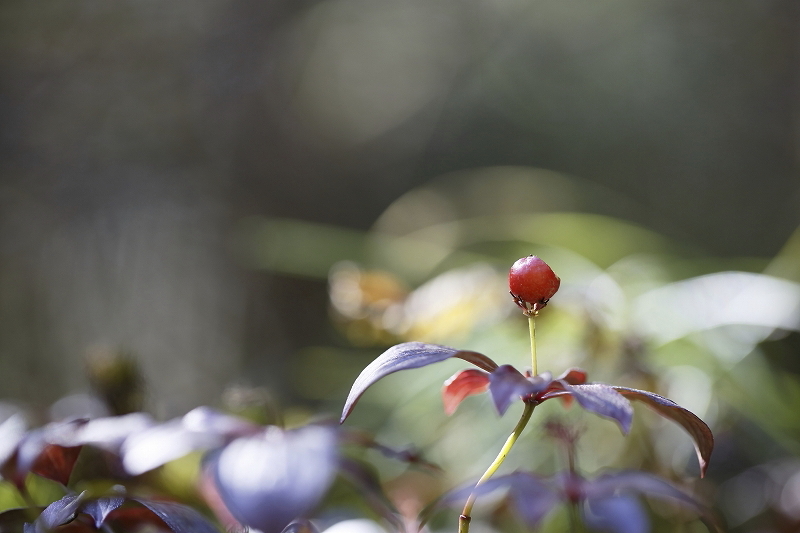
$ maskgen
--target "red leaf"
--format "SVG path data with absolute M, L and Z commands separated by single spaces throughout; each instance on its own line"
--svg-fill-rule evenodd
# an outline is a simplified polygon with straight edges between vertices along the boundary
M 579 368 L 571 368 L 564 372 L 563 374 L 556 378 L 556 380 L 562 380 L 571 385 L 578 385 L 585 384 L 587 379 L 587 372 Z
M 142 507 L 123 507 L 115 510 L 110 513 L 106 522 L 113 531 L 137 531 L 144 528 L 148 525 L 154 526 L 158 530 L 162 530 L 168 527 L 165 522 L 149 509 Z
M 453 414 L 459 404 L 468 396 L 483 393 L 488 389 L 489 381 L 489 375 L 481 370 L 475 369 L 466 369 L 455 374 L 445 382 L 442 391 L 442 395 L 444 406 L 444 411 L 448 416 Z
M 565 385 L 582 385 L 586 383 L 587 377 L 587 372 L 579 368 L 570 368 L 563 373 L 551 382 L 548 388 L 539 398 L 542 401 L 551 397 L 559 396 L 564 406 L 568 407 L 572 405 L 574 398 L 571 394 L 566 393 Z M 562 390 L 565 394 L 554 394 Z
M 67 485 L 74 466 L 80 452 L 81 446 L 71 447 L 64 447 L 50 444 L 46 447 L 36 460 L 31 470 L 38 475 L 57 482 L 63 485 Z

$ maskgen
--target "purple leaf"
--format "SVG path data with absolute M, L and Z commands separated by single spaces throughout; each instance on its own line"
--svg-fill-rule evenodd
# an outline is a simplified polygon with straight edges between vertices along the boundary
M 694 414 L 686 409 L 681 407 L 671 400 L 650 392 L 623 387 L 614 387 L 618 392 L 627 398 L 644 402 L 662 416 L 670 419 L 682 426 L 692 437 L 700 466 L 700 477 L 704 476 L 707 469 L 714 444 L 713 434 L 708 426 Z
M 551 484 L 530 474 L 520 472 L 512 474 L 513 478 L 512 493 L 516 508 L 530 529 L 535 529 L 544 517 L 557 505 L 563 501 L 564 497 L 559 491 L 554 489 Z
M 176 533 L 219 533 L 219 530 L 207 519 L 196 510 L 186 505 L 170 502 L 150 500 L 148 499 L 134 499 L 149 509 L 165 522 L 170 529 Z
M 224 441 L 218 434 L 196 432 L 186 429 L 180 419 L 173 419 L 163 424 L 151 427 L 137 433 L 131 434 L 125 441 L 120 451 L 123 465 L 126 471 L 132 475 L 138 475 L 163 465 L 196 450 L 208 450 L 222 445 Z
M 44 509 L 34 523 L 30 530 L 36 533 L 43 533 L 48 532 L 55 528 L 72 520 L 81 504 L 86 492 L 79 494 L 74 494 L 68 495 L 52 503 Z
M 490 381 L 489 390 L 498 413 L 502 416 L 513 401 L 528 396 L 533 395 L 547 388 L 553 379 L 549 371 L 532 378 L 527 378 L 510 365 L 502 365 L 492 372 L 489 377 Z
M 338 463 L 338 442 L 336 429 L 328 426 L 307 426 L 299 429 L 286 431 L 276 427 L 270 427 L 259 434 L 234 440 L 212 459 L 211 467 L 219 494 L 230 512 L 239 522 L 266 533 L 280 533 L 292 520 L 302 517 L 316 506 L 327 490 L 335 476 Z
M 216 435 L 226 438 L 236 438 L 257 432 L 260 428 L 247 420 L 227 414 L 206 406 L 200 406 L 188 412 L 182 419 L 182 426 L 188 430 L 199 433 L 204 433 Z
M 454 357 L 460 358 L 490 372 L 497 368 L 497 364 L 485 355 L 475 352 L 457 350 L 449 347 L 419 342 L 408 342 L 393 346 L 379 356 L 362 371 L 355 381 L 345 403 L 340 422 L 344 422 L 365 390 L 380 379 L 397 371 L 422 367 Z
M 154 425 L 154 421 L 150 415 L 143 413 L 133 413 L 125 415 L 99 418 L 90 420 L 78 426 L 71 432 L 62 431 L 57 433 L 51 431 L 48 436 L 48 442 L 67 447 L 85 445 L 90 445 L 116 453 L 126 438 L 133 434 L 141 432 Z
M 18 445 L 22 440 L 25 435 L 27 425 L 24 417 L 18 413 L 14 413 L 0 424 L 0 466 L 6 463 L 14 454 Z
M 587 497 L 601 499 L 612 495 L 620 491 L 636 491 L 646 496 L 675 501 L 701 514 L 705 511 L 704 507 L 696 500 L 664 479 L 649 473 L 636 471 L 624 471 L 601 475 L 586 485 Z
M 185 415 L 180 419 L 174 419 L 162 424 L 148 427 L 129 435 L 122 446 L 121 453 L 124 468 L 132 475 L 138 475 L 197 450 L 208 450 L 222 446 L 232 439 L 257 432 L 260 428 L 245 420 L 225 414 L 208 407 L 198 407 Z
M 120 496 L 113 497 L 109 497 L 88 501 L 82 507 L 80 511 L 91 516 L 97 529 L 100 529 L 109 514 L 124 503 L 124 498 Z
M 578 385 L 572 385 L 562 380 L 561 384 L 567 392 L 571 394 L 583 408 L 598 415 L 610 418 L 618 422 L 624 434 L 629 433 L 633 415 L 633 409 L 628 400 L 613 387 L 598 383 Z M 542 399 L 542 401 L 553 397 L 562 396 L 563 392 L 557 391 L 552 393 L 548 392 Z
M 24 478 L 31 469 L 38 458 L 47 446 L 46 435 L 46 428 L 40 428 L 29 431 L 18 444 L 17 450 L 16 469 L 14 482 L 18 484 L 24 483 Z
M 508 488 L 512 486 L 515 478 L 520 473 L 514 473 L 506 475 L 493 477 L 479 485 L 473 483 L 456 488 L 444 494 L 434 505 L 435 508 L 448 507 L 455 505 L 461 506 L 468 497 L 473 493 L 477 496 L 481 496 L 503 488 Z
M 543 517 L 564 499 L 562 492 L 550 482 L 525 472 L 516 472 L 507 475 L 495 477 L 477 486 L 473 484 L 456 489 L 447 493 L 436 503 L 435 507 L 440 507 L 456 505 L 461 506 L 468 497 L 473 494 L 478 497 L 495 491 L 502 488 L 509 488 L 517 509 L 527 524 L 532 529 L 536 527 Z
M 585 501 L 583 512 L 585 523 L 592 530 L 606 531 L 612 533 L 649 533 L 649 521 L 639 501 L 635 497 L 623 495 Z

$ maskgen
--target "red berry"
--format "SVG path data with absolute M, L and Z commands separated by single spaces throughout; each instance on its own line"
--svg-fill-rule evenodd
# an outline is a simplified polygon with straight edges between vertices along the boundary
M 557 291 L 560 285 L 560 279 L 545 262 L 536 256 L 531 255 L 517 260 L 512 266 L 509 272 L 509 284 L 510 292 L 515 301 L 523 310 L 528 315 L 536 312 L 545 306 L 549 300 Z

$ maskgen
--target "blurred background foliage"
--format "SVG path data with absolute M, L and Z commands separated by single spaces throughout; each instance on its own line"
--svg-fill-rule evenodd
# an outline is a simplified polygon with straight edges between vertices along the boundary
M 289 422 L 316 412 L 338 413 L 352 379 L 384 348 L 399 340 L 426 340 L 481 351 L 502 363 L 527 364 L 527 329 L 506 292 L 505 271 L 516 258 L 532 253 L 545 257 L 564 283 L 540 321 L 540 367 L 557 373 L 575 364 L 586 368 L 593 380 L 654 390 L 690 408 L 710 424 L 718 440 L 707 480 L 698 485 L 734 531 L 796 531 L 800 525 L 800 239 L 800 181 L 798 177 L 798 4 L 793 0 L 605 0 L 391 0 L 124 2 L 4 0 L 0 9 L 0 390 L 7 402 L 45 420 L 50 404 L 70 393 L 103 390 L 104 354 L 124 353 L 140 366 L 119 378 L 135 385 L 135 401 L 165 419 L 202 404 L 218 405 L 274 422 L 278 404 Z M 349 424 L 375 431 L 387 444 L 417 446 L 448 473 L 438 479 L 371 456 L 400 508 L 412 514 L 445 488 L 478 475 L 493 457 L 516 415 L 498 420 L 485 397 L 471 398 L 449 419 L 441 412 L 440 383 L 461 366 L 452 362 L 387 379 L 364 397 Z M 689 484 L 696 473 L 688 436 L 642 409 L 627 440 L 614 426 L 547 403 L 508 464 L 551 473 L 563 462 L 553 443 L 531 437 L 552 414 L 585 428 L 580 463 L 588 474 L 606 467 L 643 468 Z M 660 531 L 694 530 L 697 523 L 659 506 L 653 512 Z M 474 529 L 513 531 L 485 513 Z

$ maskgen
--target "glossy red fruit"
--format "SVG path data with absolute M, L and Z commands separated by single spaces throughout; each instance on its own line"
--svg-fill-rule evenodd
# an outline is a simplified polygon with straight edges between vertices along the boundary
M 536 256 L 531 255 L 519 259 L 512 266 L 509 272 L 509 289 L 514 300 L 523 310 L 527 314 L 532 314 L 545 307 L 550 298 L 556 293 L 560 286 L 560 279 L 545 262 Z

